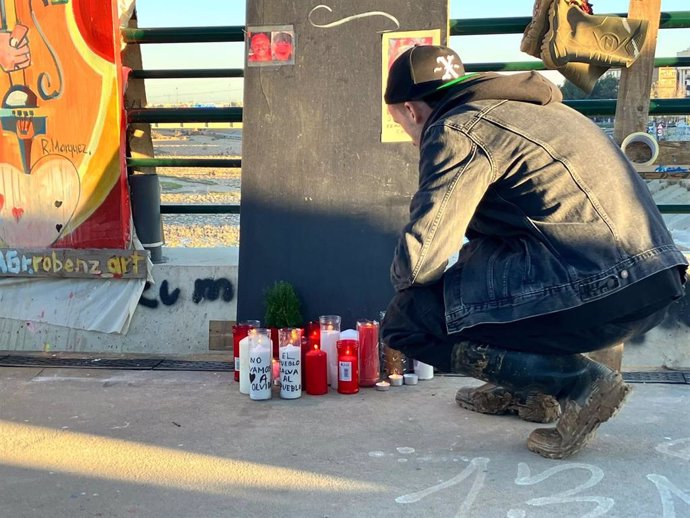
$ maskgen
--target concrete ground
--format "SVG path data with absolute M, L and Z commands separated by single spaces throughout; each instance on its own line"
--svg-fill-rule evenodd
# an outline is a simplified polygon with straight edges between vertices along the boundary
M 474 414 L 456 406 L 453 393 L 460 386 L 477 383 L 469 378 L 444 377 L 379 393 L 369 388 L 356 395 L 305 396 L 300 399 L 255 402 L 240 394 L 230 372 L 127 371 L 47 368 L 0 368 L 0 517 L 38 517 L 195 517 L 425 517 L 690 517 L 690 385 L 635 384 L 633 394 L 618 416 L 603 425 L 587 449 L 567 461 L 546 460 L 526 450 L 525 440 L 535 425 L 513 418 Z

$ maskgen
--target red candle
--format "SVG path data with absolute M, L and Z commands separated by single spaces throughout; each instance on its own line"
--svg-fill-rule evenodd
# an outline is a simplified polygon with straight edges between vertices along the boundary
M 232 326 L 233 338 L 233 347 L 234 369 L 234 380 L 239 382 L 239 373 L 240 369 L 239 362 L 239 342 L 248 335 L 249 330 L 251 329 L 260 327 L 260 322 L 255 320 L 251 320 L 238 323 Z
M 346 339 L 337 341 L 338 367 L 338 392 L 342 394 L 353 394 L 359 392 L 358 344 L 357 340 Z
M 371 320 L 358 320 L 357 327 L 359 338 L 359 358 L 360 362 L 359 385 L 365 387 L 373 387 L 379 379 L 380 373 L 379 346 L 379 325 L 377 321 Z
M 320 350 L 319 344 L 314 344 L 311 349 L 306 355 L 306 360 L 305 365 L 307 374 L 305 386 L 307 394 L 314 395 L 322 395 L 328 393 L 327 378 L 327 356 L 325 352 Z

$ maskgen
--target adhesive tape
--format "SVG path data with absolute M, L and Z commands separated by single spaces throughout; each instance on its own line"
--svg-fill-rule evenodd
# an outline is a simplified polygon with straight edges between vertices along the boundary
M 651 153 L 651 157 L 648 161 L 642 162 L 632 162 L 636 165 L 641 165 L 648 166 L 653 164 L 657 160 L 659 153 L 659 146 L 657 140 L 649 134 L 644 132 L 636 132 L 628 135 L 623 141 L 621 145 L 622 152 L 627 155 L 626 150 L 628 146 L 634 143 L 641 143 L 647 146 Z

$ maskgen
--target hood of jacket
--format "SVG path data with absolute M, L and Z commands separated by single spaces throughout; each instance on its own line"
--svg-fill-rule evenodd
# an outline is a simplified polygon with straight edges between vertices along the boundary
M 430 116 L 425 126 L 425 130 L 431 124 L 438 120 L 445 114 L 463 104 L 485 100 L 508 100 L 543 105 L 562 101 L 562 94 L 557 86 L 535 71 L 508 75 L 502 75 L 495 73 L 482 73 L 471 79 L 459 84 L 444 97 Z

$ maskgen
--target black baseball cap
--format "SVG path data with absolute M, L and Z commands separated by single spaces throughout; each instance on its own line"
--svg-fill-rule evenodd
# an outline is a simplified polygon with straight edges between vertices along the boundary
M 390 68 L 384 98 L 386 104 L 393 104 L 422 99 L 439 91 L 470 78 L 478 74 L 466 74 L 461 60 L 457 53 L 448 47 L 435 45 L 415 45 L 402 53 L 393 63 Z

